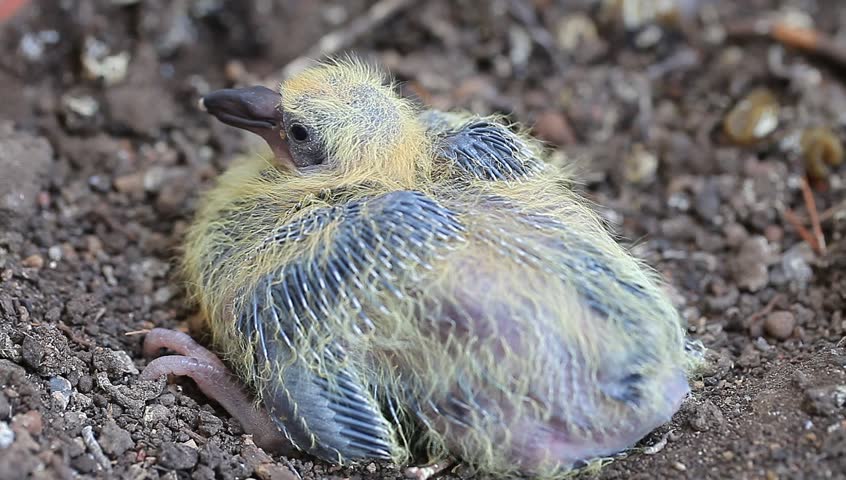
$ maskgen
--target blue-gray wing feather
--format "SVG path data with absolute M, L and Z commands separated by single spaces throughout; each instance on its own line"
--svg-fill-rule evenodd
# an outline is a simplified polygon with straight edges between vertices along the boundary
M 390 458 L 392 449 L 392 427 L 384 416 L 374 391 L 375 387 L 365 373 L 351 370 L 344 361 L 345 346 L 330 342 L 327 347 L 315 346 L 307 352 L 294 352 L 292 348 L 304 339 L 332 335 L 333 322 L 352 322 L 353 329 L 362 332 L 375 327 L 370 315 L 380 311 L 377 298 L 383 293 L 398 296 L 405 294 L 396 288 L 396 278 L 401 275 L 412 275 L 416 269 L 433 261 L 454 243 L 462 241 L 464 228 L 457 214 L 420 192 L 400 191 L 315 210 L 275 231 L 262 248 L 290 246 L 290 242 L 302 242 L 333 224 L 334 230 L 330 240 L 280 268 L 256 287 L 249 308 L 244 308 L 238 322 L 239 331 L 256 346 L 256 366 L 269 376 L 260 382 L 265 404 L 279 427 L 300 449 L 333 461 L 361 458 Z M 316 363 L 322 366 L 320 373 L 309 368 Z

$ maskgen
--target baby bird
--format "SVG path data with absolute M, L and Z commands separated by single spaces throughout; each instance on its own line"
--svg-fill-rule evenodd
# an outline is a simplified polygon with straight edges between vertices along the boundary
M 599 219 L 570 189 L 567 176 L 541 161 L 538 144 L 491 118 L 422 110 L 397 94 L 382 72 L 354 58 L 323 63 L 284 82 L 278 92 L 262 87 L 216 91 L 203 99 L 203 108 L 222 121 L 263 136 L 274 158 L 251 157 L 230 168 L 206 197 L 185 242 L 184 273 L 216 347 L 234 370 L 234 378 L 220 360 L 185 335 L 157 328 L 146 339 L 147 354 L 166 347 L 182 355 L 154 359 L 143 373 L 149 379 L 166 373 L 191 376 L 206 394 L 217 399 L 262 446 L 297 449 L 335 463 L 374 458 L 405 462 L 421 450 L 433 460 L 456 456 L 483 473 L 499 476 L 559 477 L 579 463 L 625 450 L 673 415 L 688 392 L 684 326 L 653 273 L 614 241 Z M 257 397 L 260 409 L 251 408 L 249 390 Z

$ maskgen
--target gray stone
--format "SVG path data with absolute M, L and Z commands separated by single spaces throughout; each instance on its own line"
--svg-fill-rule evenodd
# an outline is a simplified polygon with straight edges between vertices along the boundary
M 769 277 L 768 266 L 771 260 L 771 251 L 767 240 L 762 236 L 753 236 L 742 242 L 739 252 L 737 253 L 733 267 L 734 279 L 740 287 L 752 292 L 758 291 L 765 287 L 769 282 Z
M 50 386 L 51 396 L 56 407 L 63 411 L 66 409 L 70 401 L 72 393 L 72 384 L 65 378 L 60 376 L 56 376 L 50 379 Z
M 96 371 L 105 372 L 111 376 L 127 374 L 136 375 L 139 373 L 128 354 L 124 351 L 120 351 L 103 348 L 95 348 L 92 361 Z
M 10 122 L 0 122 L 0 182 L 0 226 L 12 227 L 35 212 L 38 193 L 45 186 L 42 184 L 52 162 L 54 152 L 46 139 L 20 131 L 15 131 Z
M 122 454 L 129 449 L 133 447 L 135 443 L 132 438 L 130 433 L 117 425 L 114 421 L 109 421 L 102 429 L 99 441 L 103 451 L 112 456 L 116 457 Z
M 10 428 L 9 424 L 5 422 L 0 422 L 0 449 L 4 449 L 9 447 L 13 443 L 15 439 L 15 435 L 14 431 Z
M 193 468 L 198 463 L 198 451 L 186 445 L 170 442 L 162 443 L 159 454 L 158 463 L 163 467 L 176 470 L 181 470 Z

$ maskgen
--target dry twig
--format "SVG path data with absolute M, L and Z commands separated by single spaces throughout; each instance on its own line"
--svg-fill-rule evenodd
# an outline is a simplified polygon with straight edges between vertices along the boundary
M 826 60 L 841 68 L 846 69 L 846 46 L 838 44 L 834 39 L 824 33 L 814 29 L 797 26 L 777 21 L 773 22 L 762 19 L 752 20 L 746 20 L 726 25 L 726 33 L 732 37 L 765 37 L 777 41 L 783 45 Z
M 145 329 L 147 328 L 133 331 L 129 331 L 124 333 L 125 336 L 130 336 L 145 335 L 151 331 L 151 329 Z
M 782 212 L 784 217 L 797 232 L 798 235 L 807 243 L 811 246 L 815 253 L 822 256 L 822 251 L 814 235 L 803 225 L 801 220 L 797 214 L 790 209 L 786 209 Z
M 801 180 L 801 188 L 805 204 L 809 215 L 813 233 L 819 250 L 819 255 L 824 255 L 826 248 L 826 241 L 821 227 L 820 220 L 812 191 L 806 179 L 803 177 Z
M 63 323 L 59 322 L 56 324 L 57 328 L 63 332 L 70 340 L 85 348 L 90 349 L 96 345 L 91 341 L 80 336 L 70 327 Z
M 783 294 L 776 294 L 762 309 L 754 313 L 748 317 L 746 324 L 750 325 L 767 315 L 774 309 L 777 303 L 783 299 Z

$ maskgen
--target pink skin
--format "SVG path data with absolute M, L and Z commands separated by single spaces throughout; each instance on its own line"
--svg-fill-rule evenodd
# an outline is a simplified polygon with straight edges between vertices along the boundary
M 292 448 L 265 410 L 257 408 L 240 383 L 216 355 L 197 343 L 188 335 L 178 331 L 156 328 L 146 335 L 142 351 L 146 357 L 154 357 L 164 348 L 180 354 L 163 356 L 151 361 L 140 375 L 143 380 L 152 380 L 164 375 L 186 376 L 192 379 L 206 396 L 215 400 L 233 417 L 239 422 L 247 433 L 252 434 L 254 443 L 265 450 L 282 453 L 290 453 Z
M 159 357 L 151 361 L 140 375 L 142 380 L 153 380 L 163 375 L 186 376 L 192 379 L 206 396 L 216 401 L 234 418 L 239 422 L 244 430 L 253 436 L 254 443 L 265 450 L 277 453 L 288 454 L 295 450 L 278 429 L 265 409 L 256 407 L 249 395 L 245 392 L 241 384 L 216 355 L 196 342 L 193 338 L 182 332 L 160 328 L 155 328 L 146 335 L 143 347 L 143 355 L 148 358 L 155 357 L 163 348 L 180 354 Z M 425 480 L 451 466 L 451 460 L 421 467 L 410 467 L 404 471 L 406 478 Z
M 559 421 L 532 420 L 512 426 L 511 430 L 516 434 L 515 443 L 524 447 L 512 455 L 526 472 L 532 472 L 532 467 L 553 458 L 562 464 L 573 464 L 577 462 L 612 455 L 630 448 L 656 428 L 670 421 L 672 414 L 678 410 L 689 392 L 689 388 L 686 378 L 681 371 L 664 381 L 664 402 L 670 408 L 660 412 L 656 412 L 650 417 L 639 418 L 637 422 L 610 434 L 597 436 L 593 440 L 573 439 L 566 432 L 567 426 Z

